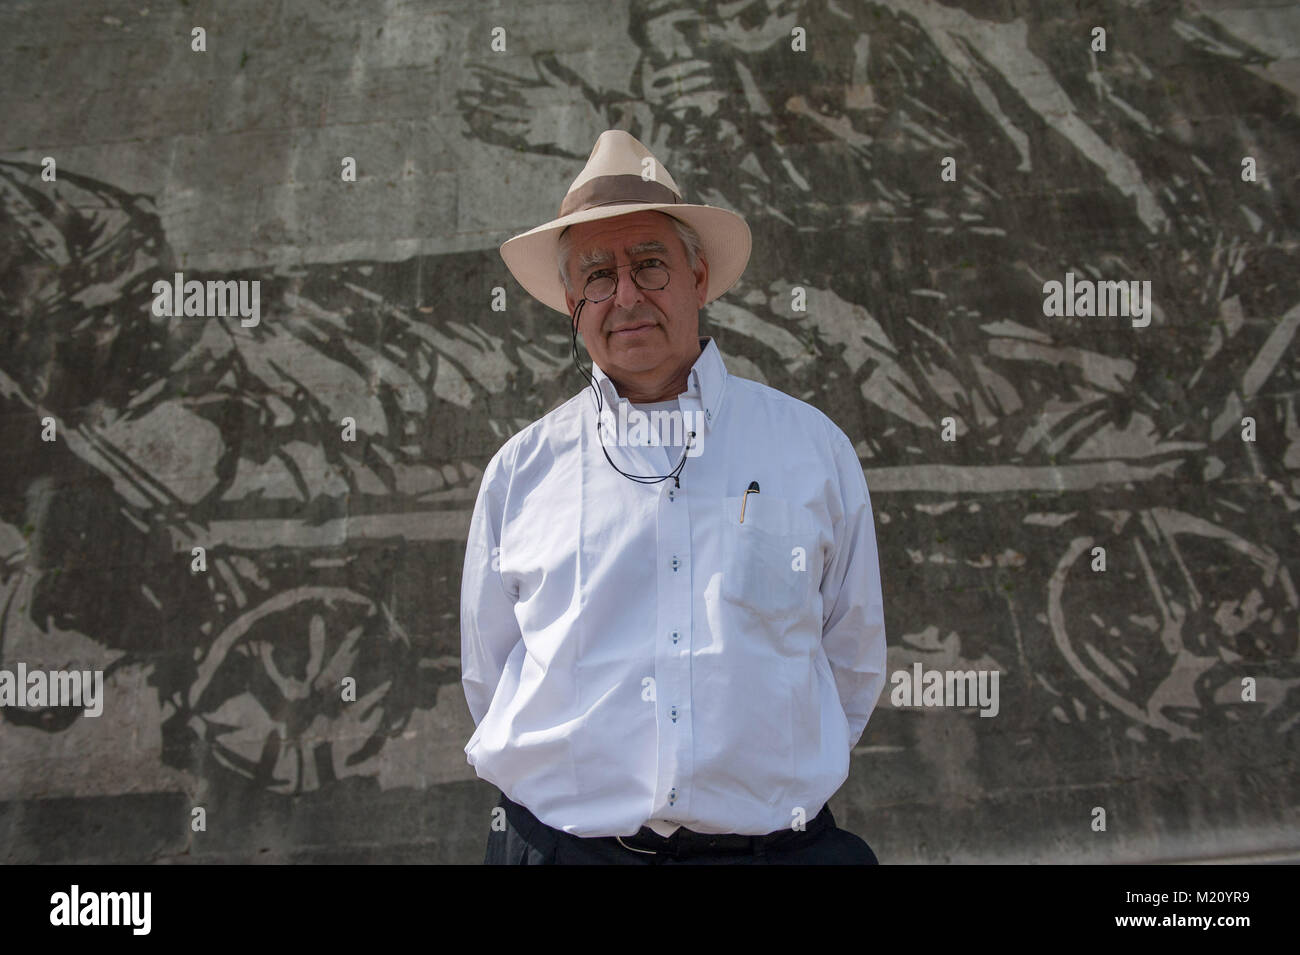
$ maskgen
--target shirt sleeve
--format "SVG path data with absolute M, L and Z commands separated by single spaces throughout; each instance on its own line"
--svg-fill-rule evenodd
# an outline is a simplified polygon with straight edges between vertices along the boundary
M 504 464 L 504 450 L 492 459 L 483 475 L 470 527 L 462 576 L 460 623 L 461 627 L 462 683 L 469 710 L 477 727 L 488 711 L 509 655 L 522 637 L 514 611 L 516 597 L 506 589 L 500 570 L 500 546 L 503 517 L 511 472 Z
M 833 449 L 842 512 L 841 519 L 834 522 L 835 549 L 824 574 L 821 589 L 824 612 L 822 644 L 828 659 L 848 723 L 850 750 L 858 744 L 885 682 L 886 639 L 879 565 L 872 509 L 864 472 L 849 440 L 840 431 Z

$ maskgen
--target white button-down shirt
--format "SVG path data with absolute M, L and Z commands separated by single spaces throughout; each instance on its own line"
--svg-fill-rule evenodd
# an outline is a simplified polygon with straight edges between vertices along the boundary
M 647 823 L 680 825 L 701 833 L 764 834 L 813 818 L 847 778 L 850 752 L 861 736 L 885 681 L 886 642 L 872 509 L 862 468 L 851 441 L 826 415 L 809 404 L 756 382 L 729 375 L 713 339 L 701 338 L 702 351 L 677 402 L 697 436 L 679 479 L 641 485 L 617 473 L 601 451 L 595 396 L 589 388 L 508 439 L 484 471 L 470 530 L 463 577 L 461 622 L 463 688 L 476 729 L 464 750 L 477 773 L 550 826 L 580 836 L 632 835 Z M 636 475 L 667 475 L 677 463 L 662 446 L 630 446 L 606 429 L 608 454 L 623 470 Z M 618 416 L 621 398 L 606 373 L 593 369 L 608 412 Z

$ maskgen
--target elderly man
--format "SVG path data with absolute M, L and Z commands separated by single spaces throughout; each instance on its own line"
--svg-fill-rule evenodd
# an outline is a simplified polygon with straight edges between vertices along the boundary
M 699 336 L 699 308 L 734 286 L 749 259 L 751 236 L 743 219 L 724 209 L 684 203 L 676 185 L 642 143 L 624 131 L 603 132 L 554 220 L 504 243 L 500 252 L 515 278 L 534 298 L 571 317 L 575 363 L 579 331 L 595 368 L 590 387 L 507 440 L 484 471 L 469 535 L 462 587 L 462 681 L 476 729 L 465 748 L 470 764 L 502 793 L 488 836 L 486 863 L 875 863 L 865 841 L 836 826 L 827 802 L 847 777 L 850 752 L 861 736 L 885 680 L 885 636 L 873 518 L 864 476 L 851 440 L 818 409 L 764 385 L 729 375 L 714 340 Z M 666 434 L 626 424 L 648 411 L 675 425 Z

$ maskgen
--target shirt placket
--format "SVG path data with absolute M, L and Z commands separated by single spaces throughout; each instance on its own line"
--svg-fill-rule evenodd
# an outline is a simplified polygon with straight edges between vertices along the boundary
M 656 652 L 657 715 L 659 739 L 659 768 L 655 798 L 655 817 L 670 819 L 689 816 L 693 767 L 693 710 L 691 698 L 691 668 L 693 589 L 693 570 L 690 515 L 688 504 L 691 464 L 700 459 L 688 457 L 680 488 L 672 479 L 662 482 L 657 513 L 659 621 Z M 683 412 L 699 402 L 683 394 L 678 402 Z M 663 451 L 668 473 L 676 463 Z

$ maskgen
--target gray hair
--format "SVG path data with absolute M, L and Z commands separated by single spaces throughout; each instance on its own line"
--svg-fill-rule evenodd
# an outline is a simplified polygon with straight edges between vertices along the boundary
M 669 219 L 677 236 L 685 247 L 690 271 L 695 271 L 702 256 L 702 243 L 698 232 L 686 222 L 658 210 L 653 210 Z M 557 266 L 561 280 L 566 290 L 573 292 L 567 270 L 568 262 L 572 249 L 572 239 L 568 234 L 571 225 L 562 231 L 557 242 Z

